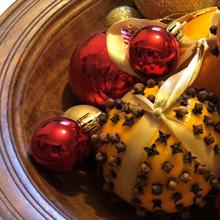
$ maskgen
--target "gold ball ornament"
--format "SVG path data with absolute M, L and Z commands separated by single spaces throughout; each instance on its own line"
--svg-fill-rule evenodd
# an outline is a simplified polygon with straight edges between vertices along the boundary
M 132 7 L 126 6 L 122 6 L 118 7 L 109 12 L 106 18 L 105 23 L 106 27 L 109 27 L 113 25 L 114 23 L 126 20 L 130 18 L 142 18 L 142 17 L 138 11 Z
M 166 0 L 134 0 L 135 3 L 137 7 L 140 11 L 143 16 L 148 19 L 155 19 L 162 18 L 169 15 L 179 13 L 187 13 L 191 12 L 205 8 L 215 6 L 217 2 L 216 0 Z

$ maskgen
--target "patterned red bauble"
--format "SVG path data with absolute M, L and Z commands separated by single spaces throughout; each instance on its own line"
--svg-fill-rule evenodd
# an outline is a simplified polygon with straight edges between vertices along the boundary
M 105 101 L 109 98 L 115 99 L 120 98 L 132 88 L 133 84 L 137 82 L 137 79 L 120 70 L 112 63 L 110 59 L 107 51 L 106 40 L 106 34 L 103 32 L 94 35 L 79 44 L 74 51 L 71 59 L 70 66 L 70 84 L 74 95 L 80 99 L 83 103 L 98 106 L 103 106 Z
M 87 155 L 89 150 L 88 143 L 88 136 L 84 133 L 76 122 L 70 119 L 66 118 L 54 118 L 46 121 L 40 125 L 38 129 L 34 132 L 31 143 L 31 152 L 32 156 L 40 165 L 49 170 L 54 171 L 63 172 L 67 171 L 71 171 L 75 164 L 82 162 Z
M 147 26 L 137 32 L 131 40 L 129 48 L 129 56 L 130 64 L 132 68 L 138 75 L 151 78 L 156 77 L 161 77 L 171 73 L 176 67 L 179 53 L 179 46 L 178 42 L 174 36 L 164 28 L 157 26 Z

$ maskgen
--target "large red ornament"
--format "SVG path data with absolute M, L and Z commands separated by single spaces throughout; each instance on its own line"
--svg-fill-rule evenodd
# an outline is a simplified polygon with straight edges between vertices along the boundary
M 179 53 L 179 46 L 178 42 L 174 36 L 164 28 L 157 26 L 147 26 L 136 33 L 131 40 L 129 48 L 129 54 L 130 64 L 133 70 L 138 74 L 145 77 L 161 77 L 171 73 L 176 67 Z
M 70 84 L 74 95 L 80 99 L 83 103 L 87 104 L 91 104 L 97 106 L 103 106 L 105 101 L 109 98 L 115 99 L 120 98 L 132 88 L 133 84 L 137 82 L 137 79 L 122 71 L 117 68 L 113 64 L 110 59 L 107 51 L 106 40 L 106 34 L 103 32 L 94 35 L 79 44 L 76 48 L 72 56 L 70 64 Z
M 84 133 L 76 122 L 70 119 L 66 118 L 54 118 L 56 119 L 51 119 L 41 124 L 38 129 L 34 132 L 31 143 L 31 153 L 33 158 L 41 165 L 45 168 L 49 170 L 61 172 L 66 171 L 71 171 L 75 164 L 82 161 L 88 153 L 88 136 Z

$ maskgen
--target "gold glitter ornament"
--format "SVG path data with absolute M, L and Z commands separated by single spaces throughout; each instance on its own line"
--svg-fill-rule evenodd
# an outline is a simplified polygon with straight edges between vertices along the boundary
M 169 15 L 177 13 L 187 13 L 191 12 L 216 5 L 217 1 L 218 0 L 134 0 L 135 3 L 137 7 L 145 18 L 150 19 L 155 19 L 162 18 Z
M 126 6 L 122 6 L 118 7 L 109 12 L 107 16 L 106 15 L 105 26 L 108 27 L 109 27 L 113 25 L 113 24 L 117 22 L 126 20 L 130 18 L 142 18 L 142 17 L 138 11 L 132 7 Z

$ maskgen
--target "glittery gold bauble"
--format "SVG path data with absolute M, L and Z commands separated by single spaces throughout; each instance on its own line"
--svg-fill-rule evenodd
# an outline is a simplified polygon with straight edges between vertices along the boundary
M 153 19 L 162 18 L 169 15 L 177 13 L 188 13 L 194 11 L 199 10 L 203 8 L 214 6 L 216 5 L 217 0 L 134 0 L 134 3 L 135 1 L 137 7 L 145 18 L 149 19 Z
M 106 27 L 110 27 L 112 25 L 117 22 L 126 20 L 130 18 L 140 18 L 142 17 L 139 12 L 135 9 L 131 7 L 127 6 L 121 6 L 119 7 L 118 7 L 109 12 L 106 18 L 105 23 Z

